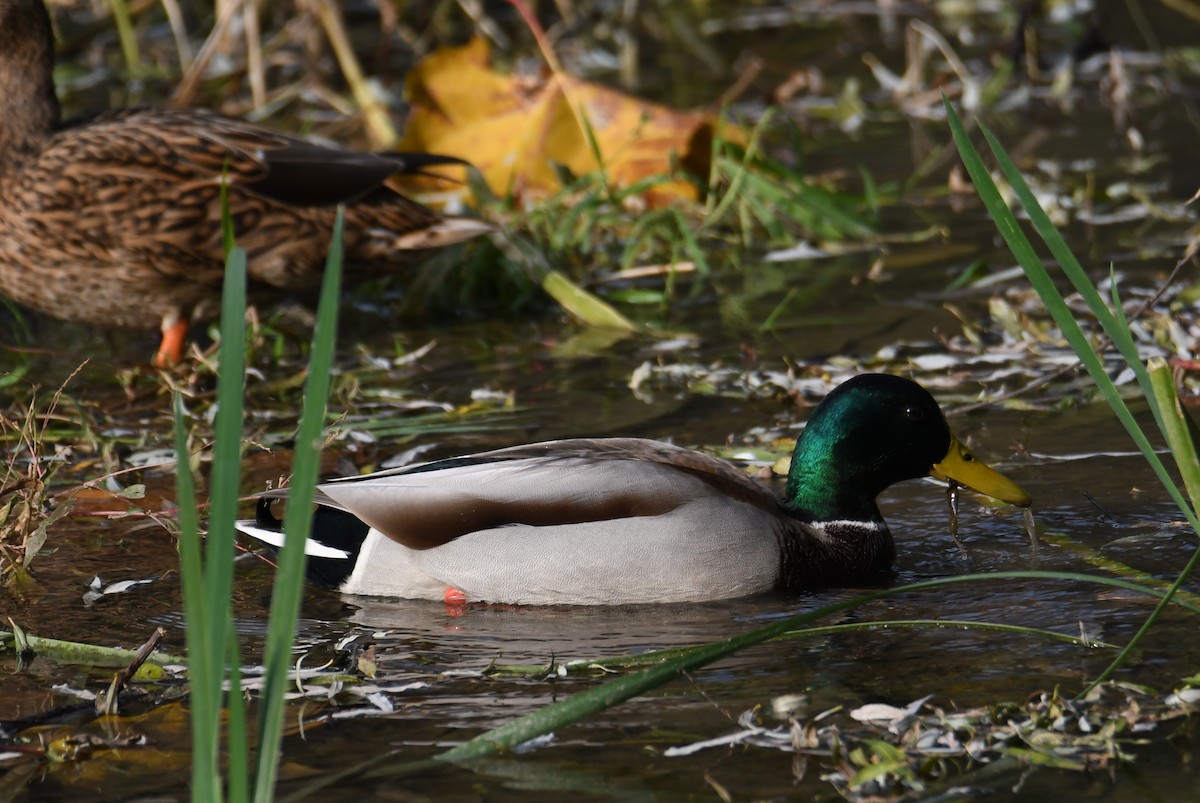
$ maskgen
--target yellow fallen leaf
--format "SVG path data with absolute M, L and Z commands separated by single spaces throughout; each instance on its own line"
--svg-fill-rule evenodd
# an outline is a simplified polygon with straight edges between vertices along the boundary
M 486 41 L 477 38 L 460 47 L 441 49 L 425 59 L 408 75 L 407 86 L 411 111 L 400 149 L 459 156 L 480 169 L 492 191 L 527 201 L 547 196 L 562 188 L 554 164 L 562 165 L 578 176 L 604 168 L 609 183 L 624 187 L 651 176 L 672 174 L 676 162 L 701 178 L 707 175 L 712 136 L 719 122 L 714 114 L 679 111 L 566 75 L 529 77 L 500 75 L 489 68 L 490 52 Z M 666 178 L 644 194 L 650 207 L 696 198 L 696 187 L 682 178 Z M 591 129 L 596 147 L 589 143 L 580 119 Z
M 633 332 L 637 327 L 613 307 L 569 280 L 566 276 L 558 271 L 550 270 L 542 280 L 542 288 L 564 308 L 589 325 L 599 327 Z

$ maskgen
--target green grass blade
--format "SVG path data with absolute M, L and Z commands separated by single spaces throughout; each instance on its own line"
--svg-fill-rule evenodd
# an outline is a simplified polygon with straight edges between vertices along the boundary
M 304 583 L 305 545 L 311 527 L 314 490 L 318 477 L 321 437 L 333 363 L 342 267 L 344 210 L 339 207 L 325 269 L 304 396 L 304 405 L 296 440 L 289 502 L 284 522 L 285 544 L 280 551 L 271 605 L 265 661 L 265 674 L 262 707 L 259 720 L 258 759 L 254 795 L 255 800 L 265 803 L 273 799 L 282 737 L 284 697 Z
M 1002 146 L 982 124 L 981 129 L 1005 177 L 1012 186 L 1035 228 L 1068 278 L 1092 311 L 1108 337 L 1134 372 L 1157 424 L 1165 433 L 1163 415 L 1154 396 L 1149 377 L 1142 363 L 1113 285 L 1113 308 L 1107 305 L 1042 208 Z M 1094 363 L 1084 362 L 1090 374 L 1162 483 L 1196 531 L 1200 534 L 1200 520 L 1185 501 L 1181 492 L 1106 373 L 1095 351 L 1080 333 L 1087 352 L 1095 357 Z M 1048 296 L 1035 282 L 1035 287 L 1053 316 L 1056 305 L 1078 330 L 1062 296 L 1050 282 L 1052 295 Z M 1071 342 L 1077 353 L 1083 358 L 1084 354 L 1076 343 Z M 1045 270 L 1038 261 L 1038 266 L 1045 275 Z
M 1093 313 L 1106 335 L 1134 373 L 1160 430 L 1163 426 L 1162 415 L 1153 397 L 1148 375 L 1143 365 L 1130 329 L 1120 304 L 1115 278 L 1110 271 L 1112 294 L 1112 308 L 1107 305 L 1099 292 L 1038 202 L 1022 176 L 994 135 L 981 123 L 980 128 L 992 151 L 1003 174 L 1012 187 L 1035 230 L 1046 245 L 1065 275 Z
M 236 246 L 236 234 L 233 221 L 228 202 L 228 165 L 226 164 L 222 171 L 220 192 L 221 210 L 221 226 L 223 249 L 228 258 Z
M 391 779 L 429 773 L 442 761 L 467 761 L 504 752 L 543 733 L 576 723 L 591 713 L 612 706 L 673 679 L 690 666 L 695 668 L 741 649 L 777 636 L 789 638 L 832 631 L 847 625 L 814 628 L 792 633 L 798 625 L 844 610 L 896 594 L 959 583 L 1020 579 L 1101 584 L 1161 598 L 1163 592 L 1118 579 L 1065 572 L 1014 571 L 934 579 L 877 592 L 793 617 L 740 635 L 734 648 L 724 642 L 658 651 L 655 658 L 667 660 L 679 659 L 669 667 L 665 664 L 587 690 L 480 735 L 431 759 L 397 764 L 398 751 L 378 755 L 338 772 L 322 776 L 279 801 L 285 803 L 306 799 L 319 790 L 343 784 L 350 778 Z M 1018 632 L 1064 639 L 1080 640 L 1049 632 L 1020 628 Z M 569 710 L 575 704 L 585 711 L 580 716 Z M 986 624 L 971 622 L 963 625 L 987 628 Z M 861 623 L 862 627 L 883 626 L 878 623 Z M 955 626 L 953 621 L 928 623 Z M 628 679 L 632 685 L 616 687 Z M 603 704 L 597 707 L 597 697 Z M 572 703 L 579 698 L 581 705 Z
M 1165 432 L 1162 412 L 1153 393 L 1148 371 L 1142 363 L 1119 294 L 1117 278 L 1110 264 L 1109 278 L 1110 282 L 1111 308 L 1101 303 L 1099 294 L 1094 287 L 1090 287 L 1091 292 L 1085 298 L 1094 294 L 1096 307 L 1103 311 L 1096 316 L 1105 327 L 1105 331 L 1123 357 L 1134 371 L 1143 394 L 1146 398 L 1160 431 Z
M 1000 170 L 1015 192 L 1031 223 L 1072 285 L 1080 294 L 1110 340 L 1127 362 L 1137 373 L 1144 392 L 1149 394 L 1149 384 L 1132 336 L 1115 297 L 1113 309 L 1105 303 L 1101 295 L 1043 209 L 1021 174 L 999 142 L 987 127 L 979 122 L 980 129 L 995 157 Z
M 1175 459 L 1194 510 L 1200 506 L 1200 459 L 1197 454 L 1194 425 L 1190 417 L 1184 410 L 1177 396 L 1174 375 L 1166 361 L 1160 358 L 1152 358 L 1149 363 L 1148 370 L 1152 391 L 1163 414 L 1164 434 Z
M 1167 605 L 1173 602 L 1175 593 L 1195 570 L 1200 561 L 1200 549 L 1196 549 L 1185 566 L 1169 589 L 1165 592 L 1160 601 L 1135 634 L 1112 661 L 1079 695 L 1084 696 L 1097 686 L 1106 681 L 1126 662 L 1143 639 L 1147 635 L 1164 611 Z
M 731 166 L 728 186 L 723 196 L 718 199 L 716 189 L 723 172 L 720 168 L 722 158 L 717 143 L 721 141 L 719 136 L 714 135 L 714 150 L 712 161 L 709 191 L 701 229 L 712 227 L 721 221 L 741 194 L 742 184 L 750 174 L 751 164 L 760 148 L 760 144 L 768 124 L 774 113 L 772 109 L 768 108 L 753 129 L 741 159 L 730 159 Z
M 220 358 L 213 463 L 210 487 L 210 531 L 202 551 L 199 539 L 194 479 L 191 473 L 181 399 L 176 395 L 174 407 L 177 460 L 177 489 L 181 529 L 180 553 L 192 699 L 193 763 L 193 794 L 195 799 L 217 801 L 224 796 L 220 769 L 223 685 L 228 641 L 232 633 L 231 599 L 234 534 L 232 526 L 238 506 L 244 365 L 244 326 L 246 283 L 246 254 L 235 247 L 227 256 L 222 300 Z M 245 779 L 231 779 L 231 790 L 245 785 Z
M 712 269 L 709 263 L 705 248 L 703 248 L 692 230 L 691 225 L 681 210 L 677 208 L 672 208 L 672 216 L 674 220 L 676 231 L 681 239 L 684 250 L 694 264 L 697 272 L 701 275 L 707 276 L 712 274 Z
M 236 519 L 239 502 L 243 396 L 244 392 L 244 356 L 247 258 L 244 250 L 234 247 L 227 256 L 221 310 L 217 401 L 218 406 L 214 428 L 213 461 L 210 477 L 209 525 L 205 548 L 205 597 L 207 632 L 204 638 L 204 649 L 211 652 L 210 659 L 213 671 L 207 682 L 212 684 L 207 693 L 216 704 L 213 711 L 205 711 L 201 714 L 211 719 L 213 728 L 220 734 L 222 723 L 223 684 L 228 660 L 227 646 L 232 632 L 232 588 L 235 533 L 232 524 Z M 229 785 L 232 790 L 243 786 L 247 780 L 230 778 Z M 241 694 L 236 692 L 228 697 L 241 706 Z
M 1199 521 L 1104 370 L 1101 359 L 1081 331 L 1065 302 L 1003 201 L 951 105 L 942 98 L 955 143 L 980 196 L 1010 248 L 1062 332 L 1159 479 L 1195 531 L 1200 534 Z M 1006 178 L 1010 181 L 1031 220 L 1069 278 L 1087 302 L 1111 340 L 1137 374 L 1143 392 L 1161 430 L 1166 436 L 1166 426 L 1147 373 L 1140 361 L 1113 281 L 1113 307 L 1109 308 L 1055 229 L 998 141 L 984 128 L 985 134 Z M 1200 563 L 1200 550 L 1196 550 L 1182 571 L 1137 632 L 1102 673 L 1093 680 L 1084 693 L 1111 677 L 1122 666 L 1151 629 L 1175 593 Z
M 533 738 L 575 723 L 670 681 L 684 672 L 696 669 L 750 647 L 793 631 L 810 622 L 881 599 L 910 592 L 962 583 L 1016 579 L 1030 579 L 1085 582 L 1122 588 L 1162 599 L 1163 592 L 1112 578 L 1061 572 L 1013 571 L 939 578 L 883 590 L 829 605 L 742 633 L 727 640 L 698 646 L 685 651 L 678 657 L 635 674 L 619 678 L 589 689 L 486 732 L 434 757 L 444 761 L 467 761 L 509 750 Z
M 139 77 L 145 72 L 142 68 L 136 34 L 133 29 L 132 15 L 128 3 L 124 0 L 109 0 L 108 4 L 112 12 L 113 19 L 120 44 L 128 75 L 132 77 Z
M 1173 588 L 1174 581 L 1160 579 L 1151 574 L 1134 568 L 1123 562 L 1110 557 L 1102 551 L 1094 549 L 1063 533 L 1046 530 L 1040 530 L 1038 534 L 1040 541 L 1071 553 L 1075 557 L 1101 570 L 1135 583 L 1153 587 L 1165 592 Z M 1174 593 L 1172 601 L 1189 609 L 1195 613 L 1200 613 L 1200 594 L 1181 590 Z
M 231 626 L 230 603 L 235 536 L 232 522 L 236 519 L 239 501 L 243 393 L 244 389 L 244 356 L 247 264 L 245 250 L 234 247 L 227 260 L 221 313 L 217 407 L 214 429 L 213 461 L 210 482 L 209 530 L 205 552 L 206 601 L 209 606 L 212 643 L 223 654 L 226 642 L 226 629 Z
M 1065 338 L 1076 352 L 1085 368 L 1157 476 L 1194 528 L 1200 533 L 1200 522 L 1187 504 L 1181 493 L 1105 370 L 1101 359 L 1083 333 L 1049 275 L 1002 198 L 949 102 L 944 101 L 952 133 L 960 154 L 980 196 L 1006 242 Z M 1021 179 L 1017 195 L 1036 205 L 1036 200 Z M 997 141 L 992 148 L 1003 150 Z M 1011 160 L 1004 159 L 1011 167 Z
M 1164 360 L 1157 358 L 1151 361 L 1148 374 L 1152 390 L 1163 413 L 1161 425 L 1194 504 L 1197 498 L 1195 489 L 1200 486 L 1200 467 L 1197 463 L 1194 424 L 1180 406 L 1175 392 L 1174 379 Z M 1146 619 L 1138 631 L 1109 665 L 1086 689 L 1086 693 L 1111 677 L 1148 633 L 1186 580 L 1192 575 L 1200 561 L 1200 549 L 1197 549 L 1167 591 L 1165 596 Z
M 1094 648 L 1116 649 L 1116 645 L 1097 640 L 1086 641 L 1079 635 L 1003 623 L 950 619 L 899 619 L 892 620 L 866 621 L 807 627 L 783 634 L 780 639 L 793 639 L 814 638 L 845 633 L 890 631 L 898 629 L 939 629 L 972 630 L 1005 633 Z M 695 646 L 673 648 L 592 659 L 575 659 L 565 663 L 517 664 L 489 664 L 487 677 L 512 676 L 545 677 L 553 669 L 575 675 L 598 671 L 620 671 L 653 665 L 686 653 Z
M 23 639 L 27 647 L 37 653 L 38 658 L 61 664 L 104 669 L 109 668 L 121 669 L 128 666 L 138 654 L 137 650 L 101 646 L 93 644 L 42 637 L 24 633 Z M 146 658 L 145 664 L 161 666 L 177 665 L 188 666 L 187 656 L 156 651 Z M 0 650 L 14 650 L 19 652 L 14 631 L 0 628 Z
M 176 392 L 173 397 L 174 434 L 176 455 L 176 491 L 180 531 L 179 544 L 181 580 L 185 619 L 192 711 L 190 719 L 193 739 L 192 792 L 193 800 L 219 800 L 221 777 L 218 769 L 220 746 L 219 716 L 212 713 L 220 710 L 219 685 L 211 679 L 220 672 L 214 664 L 212 652 L 206 648 L 209 626 L 204 601 L 204 569 L 201 551 L 194 479 L 191 469 L 182 397 Z M 214 700 L 213 689 L 219 690 Z
M 245 695 L 241 693 L 241 680 L 240 656 L 235 629 L 229 628 L 226 652 L 228 658 L 230 695 L 229 695 L 227 735 L 227 763 L 226 776 L 228 780 L 228 800 L 232 803 L 246 803 L 249 799 L 249 746 L 247 738 Z

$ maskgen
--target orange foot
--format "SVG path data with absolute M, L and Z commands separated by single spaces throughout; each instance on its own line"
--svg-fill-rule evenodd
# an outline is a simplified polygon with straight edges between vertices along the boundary
M 446 606 L 446 613 L 450 616 L 456 617 L 464 615 L 468 602 L 467 597 L 463 591 L 453 587 L 448 587 L 444 593 L 444 602 Z
M 161 343 L 152 361 L 153 366 L 157 368 L 167 368 L 182 361 L 183 349 L 188 327 L 186 318 L 177 319 L 172 322 L 164 318 L 162 328 L 162 338 Z

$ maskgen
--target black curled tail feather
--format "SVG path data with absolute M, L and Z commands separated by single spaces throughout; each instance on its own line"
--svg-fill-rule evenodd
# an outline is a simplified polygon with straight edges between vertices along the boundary
M 314 511 L 310 539 L 330 548 L 343 550 L 348 553 L 347 559 L 329 558 L 307 555 L 306 576 L 310 582 L 328 588 L 338 589 L 352 573 L 370 527 L 349 512 L 318 505 Z M 276 518 L 271 509 L 275 499 L 260 497 L 256 505 L 255 522 L 259 528 L 282 533 L 282 521 Z

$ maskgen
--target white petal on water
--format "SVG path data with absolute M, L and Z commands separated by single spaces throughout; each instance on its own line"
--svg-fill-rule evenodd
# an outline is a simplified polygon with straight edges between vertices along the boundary
M 742 730 L 727 735 L 682 746 L 668 748 L 662 752 L 665 757 L 678 757 L 687 756 L 705 749 L 739 743 L 748 739 L 755 735 L 757 731 L 747 730 Z
M 366 698 L 369 702 L 381 711 L 388 713 L 394 712 L 395 708 L 389 697 L 382 693 L 368 694 Z
M 1136 374 L 1132 368 L 1127 367 L 1120 372 L 1114 381 L 1114 384 L 1118 386 L 1128 384 L 1136 380 Z
M 919 709 L 934 695 L 930 694 L 916 700 L 901 709 L 887 704 L 873 703 L 862 706 L 849 712 L 850 716 L 856 720 L 861 722 L 893 726 L 905 718 L 915 715 Z
M 879 703 L 872 703 L 850 710 L 849 715 L 858 722 L 886 724 L 893 722 L 906 716 L 904 710 L 890 705 Z
M 552 744 L 555 739 L 555 734 L 552 732 L 534 738 L 515 746 L 512 751 L 515 754 L 526 753 Z
M 123 593 L 138 585 L 153 583 L 157 578 L 118 581 L 105 587 L 100 577 L 96 575 L 89 584 L 89 589 L 82 595 L 85 606 L 90 606 L 103 596 L 112 594 Z
M 801 693 L 779 695 L 771 700 L 771 709 L 773 714 L 782 718 L 802 710 L 808 705 L 810 700 L 809 695 Z
M 914 365 L 922 370 L 931 371 L 942 370 L 957 366 L 962 365 L 963 361 L 959 357 L 945 354 L 928 354 L 924 355 L 917 355 L 910 360 Z
M 137 452 L 136 452 L 127 457 L 125 462 L 132 467 L 139 467 L 156 464 L 167 463 L 174 463 L 176 459 L 176 455 L 174 449 L 157 449 Z
M 1104 457 L 1117 457 L 1121 458 L 1136 457 L 1141 457 L 1141 453 L 1136 451 L 1096 451 L 1091 452 L 1056 454 L 1037 452 L 1029 452 L 1028 457 L 1042 460 L 1059 461 L 1068 461 L 1083 460 Z M 1168 454 L 1168 449 L 1155 450 L 1159 454 Z
M 396 685 L 374 684 L 363 684 L 346 688 L 347 693 L 366 698 L 374 694 L 381 694 L 394 695 L 413 690 L 427 688 L 430 684 L 426 681 L 412 681 Z
M 790 248 L 769 252 L 763 258 L 763 262 L 784 262 L 829 257 L 828 253 L 806 242 L 802 242 Z
M 1168 696 L 1165 701 L 1168 706 L 1177 707 L 1191 707 L 1200 703 L 1200 689 L 1192 688 L 1185 688 Z
M 408 449 L 398 453 L 384 460 L 380 465 L 381 468 L 386 469 L 402 467 L 410 464 L 416 462 L 418 458 L 435 447 L 436 444 L 430 443 Z
M 135 586 L 139 585 L 152 583 L 157 578 L 150 578 L 151 579 L 129 580 L 119 581 L 109 585 L 103 589 L 103 594 L 107 595 L 110 594 L 124 593 Z

